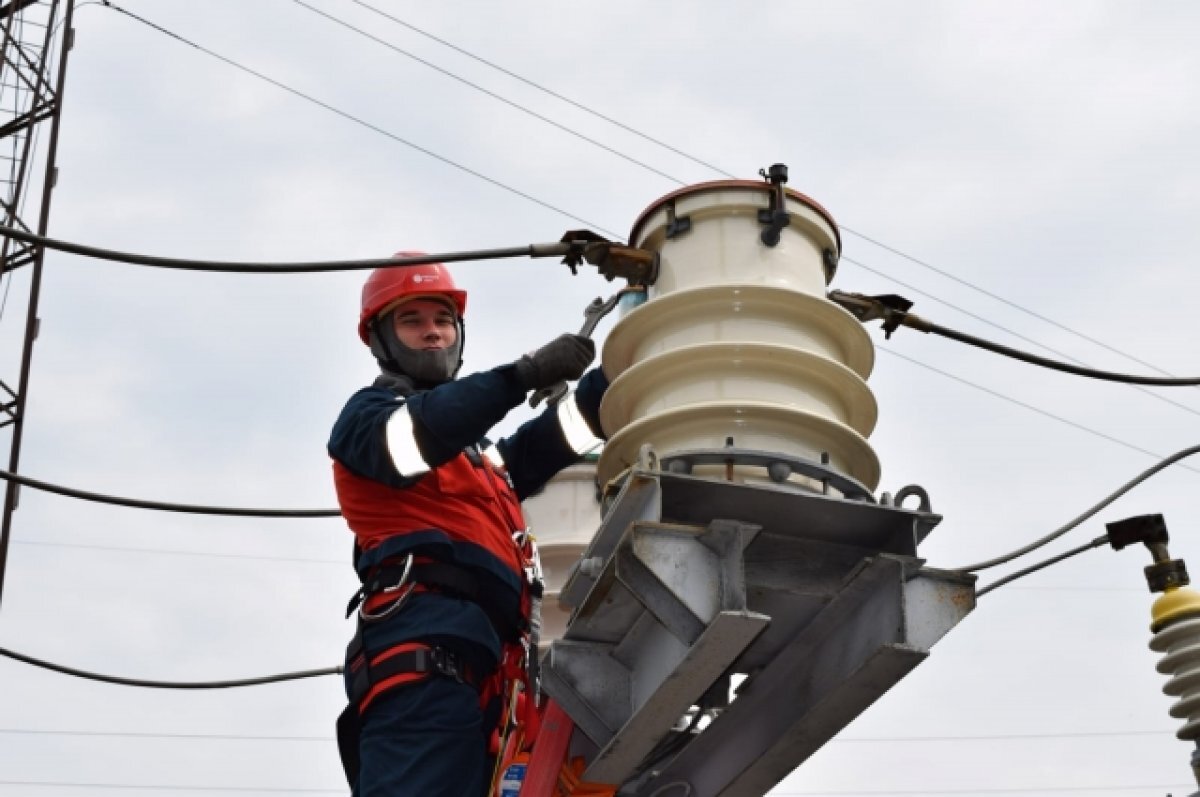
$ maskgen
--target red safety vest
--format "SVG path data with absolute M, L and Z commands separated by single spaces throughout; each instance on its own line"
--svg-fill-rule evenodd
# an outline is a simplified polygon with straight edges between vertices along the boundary
M 508 573 L 521 585 L 524 581 L 525 558 L 513 534 L 526 528 L 519 502 L 505 475 L 484 457 L 480 457 L 478 466 L 463 452 L 453 459 L 429 471 L 410 487 L 397 488 L 354 474 L 338 461 L 333 462 L 335 485 L 343 516 L 356 536 L 359 548 L 365 555 L 385 543 L 389 555 L 404 555 L 404 538 L 411 536 L 414 542 L 428 540 L 430 532 L 439 532 L 451 543 L 457 563 L 468 566 L 482 564 L 489 569 Z

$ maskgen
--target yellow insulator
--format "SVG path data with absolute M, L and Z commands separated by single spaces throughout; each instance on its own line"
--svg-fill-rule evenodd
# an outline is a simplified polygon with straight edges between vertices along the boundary
M 1152 623 L 1151 630 L 1157 632 L 1173 621 L 1189 615 L 1200 616 L 1200 592 L 1186 587 L 1169 587 L 1154 603 L 1151 608 Z
M 1156 666 L 1160 673 L 1170 676 L 1163 689 L 1165 694 L 1179 698 L 1169 711 L 1172 717 L 1185 720 L 1185 725 L 1176 733 L 1180 740 L 1200 740 L 1200 593 L 1187 588 L 1169 587 L 1153 604 L 1151 629 L 1154 633 L 1149 646 L 1153 651 L 1165 654 Z

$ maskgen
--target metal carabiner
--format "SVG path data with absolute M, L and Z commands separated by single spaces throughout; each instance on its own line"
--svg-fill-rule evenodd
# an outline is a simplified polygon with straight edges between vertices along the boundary
M 385 594 L 403 590 L 401 594 L 386 606 L 382 611 L 373 614 L 366 612 L 367 599 L 365 598 L 359 608 L 360 619 L 365 622 L 377 622 L 388 618 L 401 608 L 415 587 L 416 583 L 408 583 L 414 560 L 414 555 L 410 553 L 406 556 L 404 568 L 398 581 L 393 585 L 383 588 L 380 592 Z

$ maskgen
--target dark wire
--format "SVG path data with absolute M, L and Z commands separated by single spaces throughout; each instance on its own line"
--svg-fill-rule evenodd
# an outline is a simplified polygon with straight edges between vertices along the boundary
M 549 88 L 437 36 L 406 21 L 383 11 L 361 0 L 351 0 L 356 4 L 391 21 L 567 104 L 727 178 L 736 179 L 737 175 L 675 147 Z M 1168 373 L 1150 362 L 1145 361 L 972 283 L 948 271 L 941 269 L 843 224 L 838 224 L 841 230 L 924 268 L 972 289 L 986 296 L 1023 312 L 1033 317 L 1160 373 Z M 677 177 L 663 176 L 677 182 Z M 441 70 L 436 65 L 430 64 L 433 68 Z
M 996 589 L 1020 578 L 1087 551 L 1107 544 L 1109 540 L 1108 535 L 1103 535 L 1088 543 L 1008 575 L 976 591 L 976 598 L 980 597 Z
M 149 688 L 193 690 L 200 690 L 244 687 L 311 678 L 320 676 L 341 674 L 344 669 L 340 666 L 278 674 L 252 678 L 216 681 L 177 682 L 139 679 L 105 675 L 74 668 L 46 661 L 0 647 L 0 655 L 34 666 L 68 675 L 111 684 Z
M 685 182 L 627 154 L 583 134 L 565 125 L 454 73 L 353 25 L 333 15 L 318 9 L 301 0 L 293 0 L 294 3 L 330 21 L 415 61 L 531 117 L 633 164 L 656 175 L 684 186 Z
M 731 179 L 736 179 L 735 175 L 636 129 L 583 104 L 563 95 L 493 62 L 385 12 L 360 0 L 351 1 L 370 11 L 478 62 L 578 109 L 695 163 Z M 677 179 L 668 175 L 661 175 L 673 181 Z
M 1080 515 L 1049 534 L 1009 553 L 981 562 L 957 568 L 947 568 L 958 572 L 967 573 L 975 572 L 1006 563 L 1035 550 L 1053 541 L 1084 522 L 1125 494 L 1134 487 L 1169 466 L 1200 451 L 1200 444 L 1182 450 L 1164 459 L 1136 476 Z
M 400 142 L 495 185 L 569 217 L 610 235 L 615 234 L 565 211 L 436 154 L 431 151 L 407 141 L 277 81 L 205 48 L 137 15 L 120 8 L 107 0 L 103 0 L 103 5 L 117 11 L 183 43 L 311 102 Z M 929 331 L 984 348 L 1003 355 L 1046 367 L 1092 378 L 1138 385 L 1171 386 L 1193 386 L 1200 385 L 1200 378 L 1179 379 L 1142 377 L 1101 371 L 1079 367 L 1040 357 L 996 344 L 935 325 L 930 325 Z M 1001 301 L 1023 310 L 1033 316 L 1078 335 L 1087 340 L 1138 362 L 1143 362 L 1112 347 L 1004 299 L 958 278 L 954 279 Z M 850 233 L 918 264 L 942 274 L 950 275 L 926 263 L 843 225 L 843 229 Z M 682 181 L 584 136 L 556 123 L 551 123 L 609 151 L 622 156 L 636 164 L 678 183 Z M 533 112 L 494 93 L 483 89 L 427 61 L 417 58 L 418 61 L 482 91 L 506 103 L 529 113 Z M 344 22 L 337 18 L 314 9 L 298 0 L 293 1 L 354 31 L 368 37 L 411 57 L 416 57 Z M 260 271 L 317 271 L 348 270 L 349 264 L 342 268 L 333 267 L 305 268 L 316 264 L 304 264 L 294 269 L 274 268 L 260 264 L 245 264 L 260 266 Z M 732 176 L 726 172 L 678 151 L 671 147 L 666 147 L 707 166 L 727 176 Z M 549 91 L 502 68 L 506 73 L 525 81 L 544 91 Z M 253 269 L 233 268 L 211 268 L 210 270 L 228 270 L 249 271 Z M 413 27 L 389 15 L 382 14 L 392 20 L 411 28 Z M 168 266 L 163 262 L 143 264 L 181 268 L 185 266 Z M 377 265 L 358 265 L 353 268 L 373 268 Z M 359 3 L 365 7 L 378 13 L 382 13 L 368 5 Z M 579 105 L 550 91 L 555 96 L 570 102 L 574 105 Z M 651 139 L 655 143 L 665 146 L 662 142 Z M 233 264 L 214 264 L 221 266 L 228 266 Z M 453 262 L 443 257 L 443 262 Z M 540 114 L 533 114 L 546 121 Z M 1161 370 L 1147 363 L 1142 364 Z M 320 264 L 331 267 L 336 264 Z M 482 61 L 498 69 L 495 65 Z M 423 35 L 430 35 L 418 30 Z M 645 138 L 650 137 L 637 133 Z M 174 261 L 182 263 L 188 261 Z
M 102 0 L 103 5 L 224 63 L 346 119 L 463 172 L 561 215 L 579 222 L 585 226 L 603 233 L 613 238 L 620 237 L 616 234 L 554 205 L 450 159 L 316 98 L 189 40 L 114 4 L 108 0 Z
M 113 496 L 79 490 L 45 482 L 0 469 L 0 479 L 10 481 L 36 489 L 82 500 L 127 507 L 194 514 L 243 517 L 274 518 L 313 518 L 338 517 L 341 513 L 336 509 L 311 509 L 303 510 L 243 508 L 179 504 L 151 501 Z
M 1006 346 L 939 325 L 905 314 L 907 318 L 914 320 L 913 328 L 935 334 L 1031 364 L 1080 376 L 1101 380 L 1137 385 L 1166 386 L 1200 386 L 1200 377 L 1191 377 L 1185 378 L 1140 376 L 1097 370 L 1050 359 Z
M 137 265 L 180 270 L 237 273 L 316 273 L 372 269 L 384 267 L 403 267 L 427 264 L 528 257 L 534 258 L 564 256 L 573 248 L 571 243 L 530 244 L 526 246 L 402 257 L 291 263 L 234 262 L 179 259 L 129 253 L 99 248 L 45 237 L 11 227 L 0 226 L 0 235 L 47 248 L 93 258 Z
M 962 378 L 952 373 L 907 356 L 881 345 L 877 351 L 897 358 L 979 391 L 1057 422 L 1154 459 L 1162 459 L 1162 454 L 1142 447 L 1067 418 L 1050 412 L 1033 404 L 1024 402 L 1006 394 L 974 382 Z M 1200 473 L 1200 469 L 1182 463 L 1180 467 L 1195 473 Z
M 1086 366 L 1081 360 L 1035 339 L 978 314 L 974 313 L 916 287 L 880 270 L 842 254 L 838 262 L 850 264 L 888 280 L 894 284 L 939 303 L 969 317 L 1038 347 L 1058 356 Z M 1133 388 L 1158 401 L 1174 406 L 1191 414 L 1200 416 L 1200 411 L 1144 387 L 1134 385 Z

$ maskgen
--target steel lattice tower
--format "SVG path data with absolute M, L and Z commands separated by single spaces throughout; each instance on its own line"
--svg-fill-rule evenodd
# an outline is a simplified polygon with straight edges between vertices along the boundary
M 0 205 L 4 226 L 34 232 L 22 215 L 33 174 L 35 146 L 41 136 L 46 147 L 36 234 L 46 236 L 52 192 L 56 175 L 56 153 L 67 59 L 73 35 L 72 20 L 75 0 L 12 0 L 0 6 L 0 35 L 2 42 L 0 65 Z M 33 343 L 38 329 L 37 311 L 43 263 L 43 247 L 0 238 L 0 280 L 9 280 L 2 290 L 12 289 L 13 271 L 29 266 L 28 304 L 19 372 L 15 387 L 9 383 L 7 375 L 0 376 L 0 428 L 12 428 L 8 469 L 11 474 L 18 470 Z M 2 524 L 0 531 L 0 592 L 2 596 L 13 512 L 17 507 L 18 484 L 11 480 L 6 483 Z M 56 75 L 50 75 L 55 52 L 57 56 Z M 60 5 L 66 8 L 64 17 L 59 21 Z

